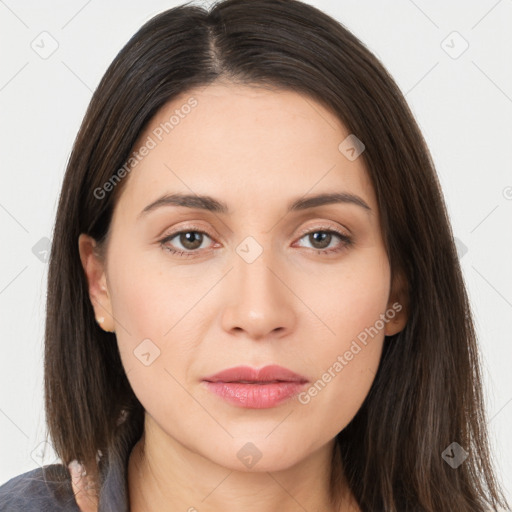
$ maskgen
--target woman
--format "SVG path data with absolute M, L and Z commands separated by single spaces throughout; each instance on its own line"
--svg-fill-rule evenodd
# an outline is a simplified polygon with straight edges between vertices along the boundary
M 226 0 L 207 10 L 188 5 L 168 10 L 146 23 L 115 58 L 92 98 L 67 167 L 56 220 L 49 273 L 45 363 L 46 412 L 51 442 L 63 462 L 16 477 L 0 489 L 0 511 L 48 503 L 54 510 L 147 511 L 153 510 L 224 511 L 234 510 L 413 511 L 485 511 L 506 505 L 491 467 L 486 434 L 477 348 L 469 305 L 440 188 L 428 149 L 399 89 L 375 57 L 345 27 L 313 7 L 294 0 Z

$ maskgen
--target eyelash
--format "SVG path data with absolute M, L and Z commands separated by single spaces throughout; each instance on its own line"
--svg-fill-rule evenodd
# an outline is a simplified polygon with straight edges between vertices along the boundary
M 353 239 L 340 231 L 337 230 L 330 227 L 317 227 L 317 228 L 310 230 L 301 233 L 299 240 L 313 233 L 327 233 L 336 235 L 342 242 L 341 246 L 334 249 L 309 249 L 319 254 L 328 254 L 337 253 L 349 247 L 353 244 Z M 207 236 L 213 240 L 213 237 L 207 232 L 192 226 L 170 234 L 159 241 L 161 248 L 171 253 L 180 257 L 195 257 L 199 251 L 198 249 L 185 251 L 177 250 L 170 247 L 165 244 L 174 238 L 184 233 L 199 233 Z

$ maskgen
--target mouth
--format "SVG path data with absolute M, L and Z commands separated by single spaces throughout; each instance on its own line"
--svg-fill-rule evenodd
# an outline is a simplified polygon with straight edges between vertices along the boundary
M 228 369 L 203 379 L 203 382 L 207 389 L 229 403 L 238 407 L 257 409 L 262 409 L 276 407 L 288 401 L 299 393 L 309 381 L 307 378 L 280 366 L 272 365 L 258 370 L 247 366 Z

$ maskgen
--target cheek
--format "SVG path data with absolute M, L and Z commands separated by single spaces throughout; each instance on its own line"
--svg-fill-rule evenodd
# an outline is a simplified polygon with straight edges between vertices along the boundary
M 193 265 L 174 265 L 167 261 L 165 251 L 158 255 L 156 262 L 143 251 L 130 250 L 123 254 L 112 254 L 112 264 L 109 272 L 113 290 L 112 303 L 113 313 L 120 326 L 120 334 L 131 344 L 136 344 L 148 337 L 161 345 L 171 338 L 175 332 L 187 324 L 187 315 L 207 292 L 215 281 L 215 276 L 199 274 Z M 161 249 L 152 247 L 151 252 L 156 253 Z M 118 242 L 118 248 L 123 245 Z M 121 264 L 113 263 L 117 261 Z
M 194 351 L 183 332 L 183 326 L 187 325 L 187 312 L 204 292 L 199 279 L 187 281 L 190 286 L 185 286 L 179 276 L 165 277 L 162 269 L 147 264 L 141 252 L 137 257 L 135 251 L 126 251 L 127 256 L 112 253 L 112 264 L 109 271 L 112 294 L 111 300 L 113 314 L 116 321 L 116 336 L 122 363 L 133 390 L 143 405 L 150 410 L 152 404 L 164 403 L 169 400 L 169 394 L 175 392 L 176 383 L 173 379 L 173 374 L 181 383 L 184 377 L 176 371 L 184 371 Z M 178 338 L 186 342 L 177 342 Z
M 322 324 L 318 333 L 323 339 L 322 347 L 329 351 L 336 350 L 343 350 L 345 345 L 367 328 L 373 326 L 380 317 L 379 315 L 385 312 L 389 298 L 390 286 L 390 271 L 388 261 L 385 252 L 373 248 L 358 253 L 348 258 L 337 267 L 333 267 L 326 272 L 314 274 L 304 272 L 307 278 L 297 279 L 295 289 L 300 297 L 304 297 L 311 312 Z M 303 282 L 303 286 L 297 285 Z
M 384 338 L 384 323 L 381 315 L 385 315 L 389 297 L 389 287 L 390 271 L 385 254 L 374 254 L 372 258 L 358 259 L 351 267 L 347 265 L 346 272 L 333 273 L 323 287 L 324 292 L 315 298 L 309 295 L 323 322 L 322 334 L 317 336 L 319 342 L 307 348 L 315 379 L 299 398 L 299 402 L 334 435 L 344 428 L 356 414 L 367 395 L 378 369 Z
M 371 330 L 375 320 L 368 326 L 359 330 L 361 325 L 339 325 L 341 334 L 334 341 L 325 344 L 321 351 L 310 355 L 314 363 L 314 377 L 311 383 L 297 398 L 300 408 L 304 408 L 303 413 L 308 417 L 314 417 L 316 422 L 323 427 L 324 435 L 328 438 L 332 438 L 347 426 L 359 410 L 367 395 L 377 372 L 382 351 L 384 336 L 383 331 Z M 353 332 L 358 332 L 355 336 L 346 335 L 343 330 L 344 327 Z

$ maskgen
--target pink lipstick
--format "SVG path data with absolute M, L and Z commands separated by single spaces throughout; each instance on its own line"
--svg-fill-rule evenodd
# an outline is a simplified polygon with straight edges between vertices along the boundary
M 299 393 L 308 382 L 306 378 L 278 365 L 270 365 L 259 369 L 243 366 L 234 367 L 204 378 L 203 381 L 209 390 L 235 406 L 247 408 L 259 409 L 275 407 Z

